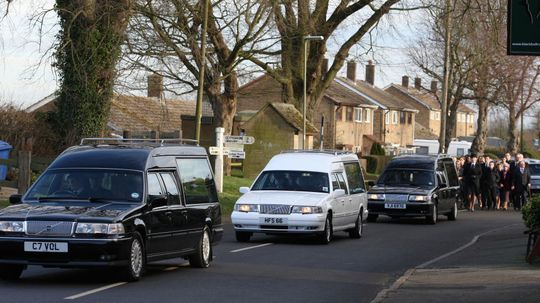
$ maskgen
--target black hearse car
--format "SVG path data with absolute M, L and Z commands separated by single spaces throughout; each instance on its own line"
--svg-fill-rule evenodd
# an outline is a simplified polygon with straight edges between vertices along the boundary
M 378 179 L 368 192 L 368 221 L 375 222 L 379 215 L 386 215 L 393 218 L 425 216 L 428 223 L 435 224 L 438 219 L 438 215 L 443 214 L 447 216 L 449 220 L 455 220 L 457 216 L 457 209 L 459 194 L 459 184 L 457 172 L 452 158 L 445 156 L 406 155 L 397 157 L 391 160 Z
M 94 139 L 66 150 L 55 160 L 23 196 L 12 196 L 10 200 L 13 205 L 0 210 L 0 279 L 17 279 L 28 265 L 41 265 L 45 267 L 119 267 L 124 278 L 133 281 L 140 279 L 146 263 L 167 258 L 184 257 L 195 267 L 208 267 L 212 257 L 212 245 L 222 238 L 221 210 L 210 164 L 205 149 L 197 146 L 165 143 L 165 139 L 158 144 L 136 140 Z

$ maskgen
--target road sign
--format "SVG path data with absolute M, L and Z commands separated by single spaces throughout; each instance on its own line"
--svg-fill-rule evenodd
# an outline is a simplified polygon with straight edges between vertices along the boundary
M 251 136 L 225 136 L 224 140 L 225 144 L 229 143 L 244 144 L 252 144 L 255 142 L 255 138 Z
M 229 151 L 228 153 L 228 157 L 232 159 L 245 159 L 245 152 L 243 151 Z
M 218 155 L 219 153 L 219 147 L 217 147 L 211 146 L 210 148 L 209 146 L 209 151 L 211 155 Z M 229 151 L 227 148 L 223 148 L 222 155 L 228 155 Z

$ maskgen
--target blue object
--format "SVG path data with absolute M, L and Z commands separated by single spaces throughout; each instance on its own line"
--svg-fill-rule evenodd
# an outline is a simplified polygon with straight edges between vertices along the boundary
M 0 159 L 8 159 L 12 146 L 6 142 L 0 140 Z M 7 173 L 7 166 L 5 165 L 0 165 L 0 181 L 2 181 L 6 179 Z

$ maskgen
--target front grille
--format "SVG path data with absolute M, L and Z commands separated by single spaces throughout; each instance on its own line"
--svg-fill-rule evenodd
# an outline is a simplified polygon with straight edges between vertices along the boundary
M 27 221 L 27 235 L 48 236 L 71 236 L 73 232 L 74 222 L 58 221 Z
M 408 195 L 406 194 L 386 194 L 385 197 L 385 201 L 390 202 L 407 202 L 408 200 Z
M 289 214 L 290 212 L 291 206 L 289 205 L 283 205 L 265 204 L 261 204 L 260 206 L 260 210 L 259 210 L 261 214 Z

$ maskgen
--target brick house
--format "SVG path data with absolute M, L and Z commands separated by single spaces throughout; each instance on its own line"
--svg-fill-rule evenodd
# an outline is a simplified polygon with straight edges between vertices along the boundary
M 409 87 L 409 76 L 403 76 L 401 85 L 391 84 L 384 90 L 393 95 L 403 103 L 418 110 L 417 121 L 422 127 L 417 127 L 418 130 L 422 129 L 423 133 L 416 132 L 416 137 L 420 139 L 428 139 L 433 137 L 438 138 L 440 133 L 441 113 L 441 108 L 440 103 L 435 94 L 440 93 L 438 90 L 438 82 L 434 80 L 431 82 L 430 89 L 427 89 L 422 86 L 421 79 L 417 77 L 414 82 L 414 87 Z M 459 104 L 458 109 L 455 130 L 456 137 L 461 136 L 474 134 L 474 122 L 475 112 L 464 104 Z M 426 129 L 429 133 L 425 133 Z

